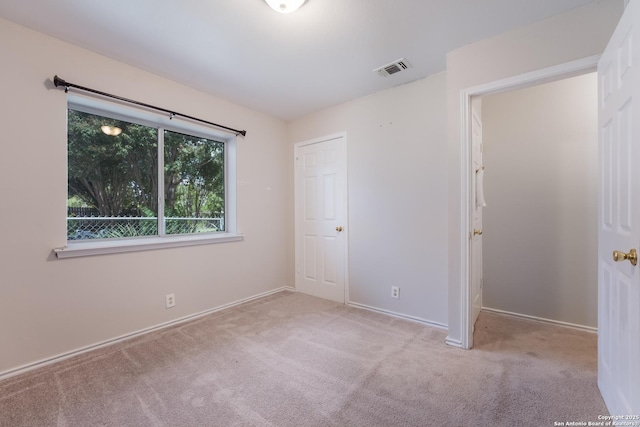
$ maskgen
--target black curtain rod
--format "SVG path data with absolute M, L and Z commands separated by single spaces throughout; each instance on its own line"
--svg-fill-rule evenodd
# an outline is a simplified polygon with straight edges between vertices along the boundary
M 64 86 L 65 88 L 65 92 L 68 92 L 69 88 L 76 88 L 85 91 L 137 105 L 163 112 L 168 113 L 171 118 L 178 116 L 210 125 L 233 132 L 238 136 L 239 135 L 246 136 L 246 130 L 239 130 L 228 127 L 208 121 L 191 116 L 179 113 L 166 109 L 126 98 L 100 91 L 67 82 L 55 75 L 53 80 L 55 87 Z

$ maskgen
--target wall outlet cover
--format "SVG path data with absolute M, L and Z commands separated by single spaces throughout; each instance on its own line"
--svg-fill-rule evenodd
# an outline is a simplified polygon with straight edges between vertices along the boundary
M 166 308 L 170 308 L 175 306 L 175 294 L 167 294 L 166 297 Z

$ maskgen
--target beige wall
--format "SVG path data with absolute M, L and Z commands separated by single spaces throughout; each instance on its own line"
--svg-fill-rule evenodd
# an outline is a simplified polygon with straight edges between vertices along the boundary
M 183 86 L 0 19 L 0 79 L 3 83 L 0 105 L 1 122 L 0 193 L 2 200 L 0 262 L 0 373 L 23 365 L 287 285 L 293 286 L 292 186 L 288 168 L 291 158 L 284 122 Z M 51 88 L 54 73 L 72 82 L 154 104 L 248 131 L 247 137 L 238 141 L 238 229 L 247 236 L 242 242 L 60 260 L 52 256 L 52 248 L 65 245 L 66 187 L 66 98 L 63 90 Z M 175 292 L 177 305 L 168 311 L 164 306 L 164 296 Z
M 347 132 L 349 228 L 349 301 L 410 316 L 445 325 L 447 321 L 446 216 L 447 187 L 446 114 L 446 75 L 441 73 L 431 77 L 381 92 L 313 114 L 289 123 L 289 141 L 294 143 L 343 131 Z M 390 297 L 392 284 L 401 288 L 399 301 Z
M 520 90 L 482 97 L 482 110 L 485 176 L 485 189 L 488 205 L 483 211 L 483 231 L 484 281 L 483 305 L 490 308 L 597 328 L 597 163 L 598 143 L 597 112 L 597 75 L 592 73 L 581 76 Z
M 602 53 L 622 13 L 624 3 L 619 0 L 599 0 L 568 12 L 461 48 L 449 53 L 447 57 L 447 83 L 449 170 L 449 246 L 448 250 L 449 258 L 449 340 L 454 343 L 462 341 L 461 305 L 462 273 L 460 266 L 461 252 L 461 178 L 460 91 L 468 88 Z

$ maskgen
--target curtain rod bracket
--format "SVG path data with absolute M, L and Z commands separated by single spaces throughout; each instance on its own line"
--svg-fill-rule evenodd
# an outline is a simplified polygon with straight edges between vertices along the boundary
M 126 102 L 140 106 L 169 114 L 169 118 L 172 119 L 177 116 L 180 116 L 187 119 L 207 124 L 233 133 L 237 136 L 241 135 L 245 138 L 246 134 L 246 130 L 239 130 L 201 119 L 191 116 L 174 112 L 170 110 L 152 105 L 115 95 L 67 82 L 55 75 L 53 81 L 55 87 L 64 86 L 66 94 L 71 87 L 79 89 L 88 92 L 97 94 L 101 96 L 112 98 L 121 101 Z

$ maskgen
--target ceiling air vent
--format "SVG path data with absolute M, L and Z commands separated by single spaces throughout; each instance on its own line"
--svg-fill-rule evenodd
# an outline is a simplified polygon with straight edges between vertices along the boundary
M 391 63 L 375 69 L 373 71 L 378 73 L 379 75 L 384 77 L 392 75 L 412 67 L 411 65 L 406 59 L 402 58 Z

